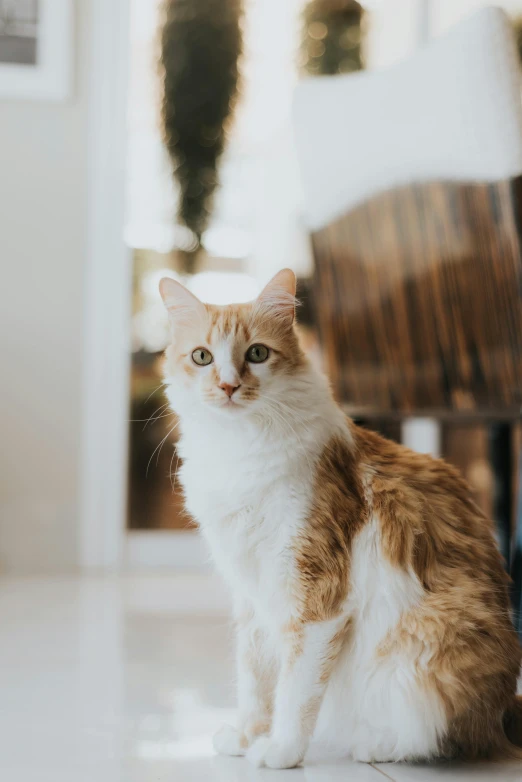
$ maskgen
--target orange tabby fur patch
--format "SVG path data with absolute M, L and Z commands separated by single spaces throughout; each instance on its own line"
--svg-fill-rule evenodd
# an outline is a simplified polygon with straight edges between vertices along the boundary
M 450 726 L 441 742 L 440 755 L 491 755 L 504 741 L 503 721 L 514 708 L 514 696 L 522 655 L 510 618 L 508 579 L 493 537 L 493 526 L 471 499 L 469 488 L 454 468 L 443 461 L 419 454 L 352 424 L 353 448 L 336 438 L 329 443 L 318 463 L 313 507 L 303 535 L 295 545 L 300 578 L 303 623 L 325 620 L 339 613 L 348 596 L 351 550 L 354 538 L 371 517 L 379 519 L 383 554 L 394 567 L 414 572 L 425 590 L 421 604 L 405 614 L 380 644 L 377 654 L 382 657 L 405 653 L 415 665 L 420 682 L 439 695 L 445 707 Z
M 329 619 L 339 614 L 347 594 L 349 581 L 351 546 L 354 537 L 368 518 L 368 508 L 364 500 L 363 488 L 352 449 L 348 443 L 335 436 L 327 446 L 317 466 L 313 498 L 309 517 L 302 535 L 297 543 L 296 556 L 300 579 L 300 596 L 302 604 L 302 618 L 305 622 Z

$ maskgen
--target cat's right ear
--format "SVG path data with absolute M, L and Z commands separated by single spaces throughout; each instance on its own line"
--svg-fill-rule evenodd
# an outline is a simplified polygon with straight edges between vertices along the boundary
M 181 326 L 185 326 L 191 323 L 200 321 L 206 314 L 206 309 L 204 304 L 186 288 L 182 284 L 171 278 L 166 277 L 161 279 L 159 286 L 159 291 L 169 315 L 169 319 L 171 324 L 174 329 Z

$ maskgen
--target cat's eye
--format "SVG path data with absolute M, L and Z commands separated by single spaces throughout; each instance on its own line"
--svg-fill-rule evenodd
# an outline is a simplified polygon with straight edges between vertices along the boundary
M 246 360 L 252 363 L 262 363 L 268 359 L 269 353 L 269 349 L 265 345 L 259 344 L 253 344 L 247 351 L 246 356 Z
M 212 363 L 213 359 L 213 355 L 207 349 L 199 347 L 195 349 L 192 353 L 192 359 L 195 364 L 199 366 L 206 366 Z

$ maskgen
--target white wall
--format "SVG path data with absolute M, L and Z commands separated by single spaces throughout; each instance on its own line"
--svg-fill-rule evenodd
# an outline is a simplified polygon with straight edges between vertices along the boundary
M 60 569 L 70 569 L 78 564 L 81 390 L 83 295 L 86 248 L 87 207 L 87 83 L 88 74 L 89 0 L 76 0 L 76 66 L 73 96 L 67 104 L 0 101 L 0 508 L 0 572 Z

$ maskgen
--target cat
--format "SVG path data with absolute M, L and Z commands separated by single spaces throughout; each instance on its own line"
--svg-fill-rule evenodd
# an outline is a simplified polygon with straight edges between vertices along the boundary
M 300 347 L 295 326 L 295 275 L 288 268 L 276 274 L 254 302 L 228 306 L 205 305 L 174 279 L 164 278 L 159 287 L 169 315 L 173 341 L 166 350 L 164 373 L 170 405 L 180 420 L 180 476 L 188 512 L 196 519 L 209 545 L 216 565 L 232 590 L 237 631 L 238 726 L 224 726 L 213 739 L 217 753 L 246 756 L 256 767 L 289 768 L 300 764 L 313 741 L 360 761 L 375 762 L 489 755 L 512 748 L 505 731 L 521 723 L 522 709 L 515 693 L 522 655 L 509 613 L 508 582 L 493 536 L 492 525 L 472 501 L 468 487 L 455 469 L 440 460 L 413 452 L 355 425 L 334 401 L 327 380 L 314 369 Z

